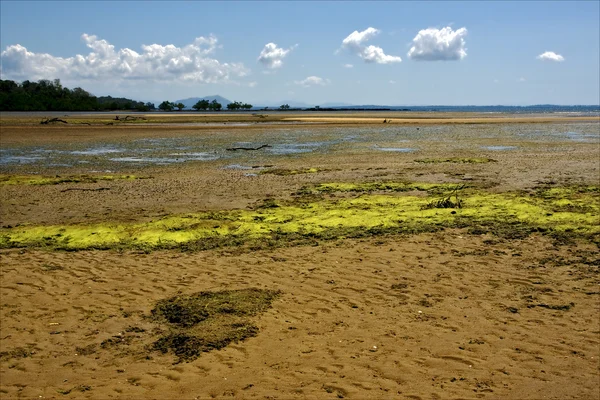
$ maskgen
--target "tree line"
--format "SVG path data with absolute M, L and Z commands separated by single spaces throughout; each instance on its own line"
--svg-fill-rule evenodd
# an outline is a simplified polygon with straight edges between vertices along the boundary
M 37 82 L 25 81 L 18 83 L 11 80 L 0 80 L 0 111 L 105 111 L 126 110 L 149 111 L 155 109 L 154 103 L 144 103 L 125 98 L 114 98 L 110 96 L 97 97 L 79 87 L 72 89 L 63 87 L 59 79 L 54 80 L 41 80 Z
M 210 102 L 207 100 L 199 100 L 195 105 L 191 107 L 197 111 L 203 110 L 218 111 L 222 110 L 222 104 L 215 100 Z M 186 106 L 182 103 L 175 103 L 168 101 L 163 101 L 157 108 L 163 111 L 172 111 L 176 108 L 180 111 Z M 242 109 L 245 110 L 249 110 L 254 106 L 250 104 L 234 101 L 226 106 L 228 110 L 233 110 L 233 111 Z
M 35 82 L 27 80 L 20 83 L 10 80 L 0 80 L 0 111 L 105 111 L 134 110 L 144 112 L 155 110 L 155 105 L 150 102 L 145 103 L 125 98 L 116 98 L 109 96 L 103 96 L 97 97 L 79 87 L 72 89 L 63 87 L 59 79 L 52 80 L 42 80 Z M 217 101 L 200 100 L 192 108 L 198 111 L 202 110 L 219 111 L 224 107 Z M 182 103 L 175 103 L 168 101 L 163 101 L 157 108 L 162 111 L 172 111 L 177 108 L 180 112 L 186 106 Z M 227 110 L 248 110 L 252 108 L 251 104 L 236 101 L 226 105 Z

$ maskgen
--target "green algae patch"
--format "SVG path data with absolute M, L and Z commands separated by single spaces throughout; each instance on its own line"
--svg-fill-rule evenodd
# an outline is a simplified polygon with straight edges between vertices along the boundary
M 317 185 L 314 189 L 315 192 L 320 193 L 350 192 L 359 193 L 382 192 L 401 192 L 420 191 L 432 193 L 442 193 L 455 190 L 462 185 L 452 184 L 413 183 L 405 182 L 367 182 L 365 183 L 325 183 Z
M 278 169 L 272 169 L 264 170 L 259 173 L 264 174 L 269 174 L 281 176 L 285 176 L 301 174 L 311 174 L 325 171 L 325 170 L 317 168 L 290 169 L 282 169 L 276 168 Z
M 184 250 L 199 250 L 228 246 L 272 244 L 277 246 L 312 241 L 383 234 L 429 232 L 451 227 L 466 228 L 475 233 L 490 233 L 509 238 L 536 232 L 577 237 L 598 237 L 600 233 L 600 193 L 596 187 L 575 187 L 545 189 L 532 192 L 516 192 L 494 193 L 485 190 L 449 184 L 389 183 L 331 183 L 314 186 L 315 193 L 348 192 L 352 196 L 341 198 L 329 198 L 311 193 L 288 200 L 268 200 L 253 209 L 174 215 L 143 223 L 110 223 L 89 225 L 39 226 L 22 226 L 0 230 L 0 247 L 45 247 L 51 249 L 77 250 L 88 249 L 141 249 L 145 250 L 178 248 Z
M 153 343 L 150 349 L 164 353 L 173 352 L 178 358 L 179 362 L 193 360 L 200 356 L 202 352 L 221 349 L 232 343 L 236 343 L 257 335 L 260 329 L 248 319 L 266 311 L 270 308 L 273 301 L 280 295 L 279 291 L 251 288 L 246 289 L 217 291 L 213 292 L 206 291 L 187 295 L 179 295 L 159 301 L 151 312 L 151 317 L 154 321 L 166 326 L 170 330 Z
M 54 185 L 66 183 L 95 183 L 101 181 L 128 180 L 149 179 L 149 177 L 143 177 L 132 175 L 75 175 L 60 177 L 62 176 L 49 176 L 27 175 L 0 175 L 0 185 Z
M 497 162 L 497 160 L 485 157 L 466 158 L 456 157 L 452 157 L 450 158 L 434 158 L 416 159 L 415 162 L 420 163 L 429 163 L 433 164 L 446 163 L 453 163 L 474 164 L 479 164 L 484 163 Z

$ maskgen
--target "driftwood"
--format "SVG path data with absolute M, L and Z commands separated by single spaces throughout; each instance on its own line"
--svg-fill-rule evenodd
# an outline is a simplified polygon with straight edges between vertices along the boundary
M 66 124 L 68 124 L 68 122 L 64 120 L 57 118 L 53 118 L 51 119 L 44 119 L 39 123 L 42 124 L 47 124 L 59 122 Z
M 146 118 L 142 117 L 130 116 L 126 116 L 123 118 L 121 119 L 118 115 L 114 117 L 116 121 L 126 121 L 143 120 L 147 120 Z
M 229 151 L 246 150 L 244 151 L 259 150 L 263 148 L 268 148 L 272 147 L 271 145 L 267 144 L 254 148 L 242 147 L 227 148 L 226 150 Z
M 69 188 L 61 190 L 61 192 L 72 191 L 78 190 L 79 191 L 99 191 L 110 190 L 110 188 L 106 187 L 102 187 L 100 188 Z

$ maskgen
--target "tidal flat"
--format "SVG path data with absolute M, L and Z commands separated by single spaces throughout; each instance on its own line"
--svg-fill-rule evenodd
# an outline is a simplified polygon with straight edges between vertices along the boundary
M 431 113 L 423 114 L 275 115 L 227 114 L 219 115 L 150 116 L 138 123 L 114 123 L 114 115 L 76 115 L 60 126 L 39 125 L 38 116 L 2 115 L 0 126 L 0 352 L 0 397 L 138 398 L 142 397 L 339 398 L 596 398 L 600 355 L 600 256 L 600 122 L 599 118 Z

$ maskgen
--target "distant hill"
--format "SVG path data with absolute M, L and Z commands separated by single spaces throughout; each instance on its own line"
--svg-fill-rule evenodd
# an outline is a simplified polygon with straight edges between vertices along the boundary
M 105 109 L 117 110 L 120 109 L 132 109 L 144 107 L 144 103 L 133 100 L 128 98 L 107 96 L 97 96 L 97 102 Z
M 228 104 L 233 102 L 221 96 L 217 95 L 211 95 L 213 96 L 198 97 L 186 98 L 188 99 L 175 100 L 174 103 L 183 103 L 186 109 L 191 109 L 198 101 L 203 100 L 207 100 L 211 103 L 214 99 L 221 104 L 224 110 Z

